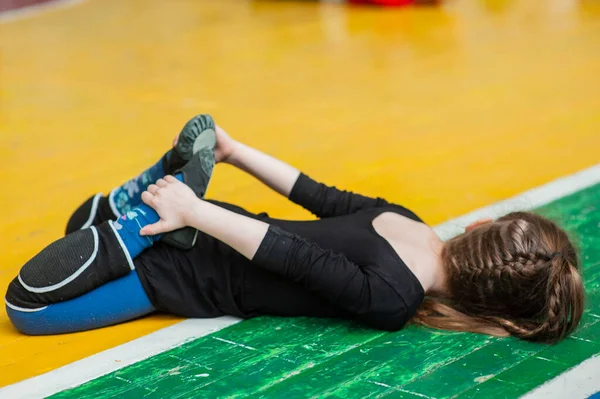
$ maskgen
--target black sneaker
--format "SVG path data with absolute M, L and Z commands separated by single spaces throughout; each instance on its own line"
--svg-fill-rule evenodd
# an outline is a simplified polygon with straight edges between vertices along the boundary
M 190 187 L 199 198 L 203 198 L 205 194 L 212 175 L 215 163 L 214 149 L 216 144 L 216 136 L 214 126 L 214 122 L 210 116 L 204 115 L 200 115 L 188 122 L 180 134 L 179 141 L 171 157 L 171 161 L 176 152 L 182 161 L 184 157 L 180 154 L 190 155 L 188 159 L 181 168 L 175 171 L 174 174 L 182 173 L 184 183 Z M 183 250 L 189 250 L 194 246 L 197 238 L 198 231 L 190 226 L 164 234 L 162 241 L 165 243 Z M 212 130 L 207 122 L 208 120 L 212 125 Z M 180 148 L 179 144 L 182 142 L 182 138 L 184 142 Z M 200 128 L 203 125 L 204 129 Z
M 175 174 L 178 170 L 182 168 L 191 160 L 193 155 L 201 149 L 206 148 L 214 149 L 216 142 L 216 126 L 213 118 L 209 115 L 200 114 L 196 116 L 188 121 L 182 129 L 179 135 L 177 144 L 170 152 L 170 156 L 163 159 L 163 166 L 166 174 Z

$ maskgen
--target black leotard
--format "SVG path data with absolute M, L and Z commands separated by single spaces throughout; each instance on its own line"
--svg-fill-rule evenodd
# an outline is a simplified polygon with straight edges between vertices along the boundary
M 140 255 L 134 262 L 146 292 L 157 309 L 188 317 L 211 317 L 223 315 L 249 317 L 263 315 L 337 317 L 357 319 L 372 327 L 388 330 L 398 330 L 412 317 L 424 298 L 424 291 L 418 280 L 385 239 L 376 233 L 372 225 L 373 218 L 384 212 L 393 212 L 421 222 L 420 218 L 402 206 L 391 204 L 380 198 L 371 198 L 319 184 L 303 174 L 298 178 L 289 198 L 321 218 L 313 221 L 290 221 L 269 218 L 266 214 L 254 215 L 237 206 L 215 201 L 211 202 L 237 213 L 261 220 L 272 225 L 251 262 L 227 245 L 201 232 L 195 247 L 185 252 L 160 243 Z

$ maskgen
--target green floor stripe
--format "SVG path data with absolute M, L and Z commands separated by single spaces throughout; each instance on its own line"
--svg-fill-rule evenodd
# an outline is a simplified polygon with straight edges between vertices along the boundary
M 541 213 L 560 222 L 575 238 L 581 248 L 587 299 L 585 315 L 578 330 L 569 338 L 554 346 L 529 343 L 510 338 L 502 339 L 473 334 L 439 332 L 416 327 L 409 327 L 397 333 L 386 333 L 364 328 L 352 322 L 322 319 L 262 317 L 240 323 L 56 395 L 51 398 L 214 398 L 218 397 L 285 398 L 410 398 L 511 398 L 520 396 L 600 351 L 600 213 L 596 204 L 600 194 L 600 184 L 538 209 Z

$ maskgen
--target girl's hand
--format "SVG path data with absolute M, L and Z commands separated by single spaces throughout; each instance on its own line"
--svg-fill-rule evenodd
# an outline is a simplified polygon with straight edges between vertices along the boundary
M 215 150 L 215 159 L 216 163 L 223 162 L 227 162 L 235 151 L 238 144 L 235 140 L 231 138 L 227 132 L 217 125 L 216 128 L 216 134 L 217 142 Z
M 140 230 L 140 235 L 155 235 L 175 230 L 187 226 L 193 209 L 199 200 L 193 191 L 187 186 L 172 176 L 168 175 L 148 187 L 147 191 L 143 192 L 141 197 L 142 201 L 154 209 L 160 215 L 160 220 L 156 223 L 146 226 Z

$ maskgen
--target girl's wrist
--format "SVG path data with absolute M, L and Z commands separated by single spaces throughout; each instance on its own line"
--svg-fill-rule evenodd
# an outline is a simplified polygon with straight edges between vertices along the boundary
M 238 155 L 240 151 L 239 150 L 242 145 L 241 143 L 237 141 L 233 141 L 232 146 L 232 150 L 228 157 L 223 161 L 226 163 L 235 166 L 239 166 L 239 157 Z
M 198 218 L 202 215 L 205 202 L 201 198 L 196 198 L 196 200 L 191 203 L 188 209 L 184 210 L 184 221 L 187 226 L 194 226 L 197 222 Z

